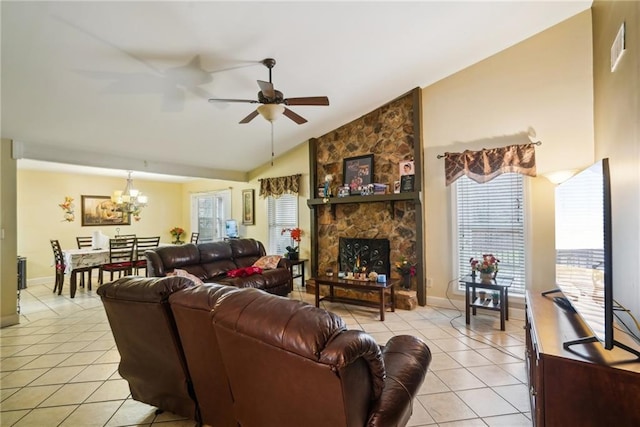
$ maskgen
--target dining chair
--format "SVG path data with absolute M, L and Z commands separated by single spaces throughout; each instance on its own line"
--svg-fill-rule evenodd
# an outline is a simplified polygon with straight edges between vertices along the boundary
M 104 271 L 110 272 L 110 280 L 113 280 L 114 274 L 116 271 L 118 273 L 118 277 L 122 277 L 123 273 L 126 275 L 131 275 L 133 270 L 133 258 L 136 239 L 135 237 L 117 237 L 109 240 L 109 262 L 100 266 L 99 269 L 99 284 L 103 284 L 103 275 Z
M 146 270 L 147 262 L 145 255 L 144 257 L 144 252 L 149 249 L 152 249 L 158 247 L 160 239 L 160 235 L 155 237 L 140 237 L 136 238 L 136 242 L 135 257 L 134 266 L 136 275 L 138 275 L 140 269 L 145 269 L 145 277 L 147 274 L 147 268 Z
M 92 288 L 92 271 L 99 268 L 97 265 L 92 267 L 88 267 L 82 270 L 80 285 L 81 287 L 85 287 L 85 277 L 84 273 L 87 273 L 88 283 L 89 284 L 88 289 L 91 290 Z M 77 236 L 76 238 L 78 249 L 88 248 L 92 248 L 93 244 L 93 238 L 90 236 Z
M 192 232 L 190 242 L 197 245 L 199 237 L 199 232 Z
M 57 290 L 59 296 L 61 293 L 64 282 L 64 276 L 65 268 L 64 257 L 58 240 L 51 239 L 50 242 L 53 252 L 54 256 L 55 268 L 55 283 L 53 293 Z

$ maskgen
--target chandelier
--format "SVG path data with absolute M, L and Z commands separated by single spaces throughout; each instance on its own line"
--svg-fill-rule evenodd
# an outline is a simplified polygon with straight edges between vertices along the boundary
M 124 214 L 132 215 L 136 221 L 140 220 L 141 209 L 147 206 L 148 197 L 144 195 L 138 190 L 133 187 L 133 182 L 131 176 L 132 172 L 128 170 L 128 176 L 126 185 L 124 191 L 114 191 L 111 197 L 111 201 L 116 205 L 116 209 Z

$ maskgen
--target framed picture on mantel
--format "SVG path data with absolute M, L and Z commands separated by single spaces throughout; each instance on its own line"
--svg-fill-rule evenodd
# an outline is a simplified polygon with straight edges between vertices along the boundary
M 369 155 L 366 155 L 348 158 L 345 158 L 343 162 L 343 169 L 344 185 L 349 187 L 351 195 L 357 194 L 357 195 L 361 194 L 362 189 L 367 187 L 367 185 L 372 184 L 374 172 L 373 170 L 374 164 L 374 158 L 373 153 Z

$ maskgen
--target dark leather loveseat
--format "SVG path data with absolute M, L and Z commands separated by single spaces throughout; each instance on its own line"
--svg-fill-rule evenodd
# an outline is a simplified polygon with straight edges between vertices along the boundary
M 129 382 L 131 390 L 144 390 L 132 394 L 134 399 L 196 419 L 202 423 L 216 427 L 328 427 L 386 427 L 406 425 L 411 415 L 414 398 L 424 380 L 432 355 L 424 342 L 413 336 L 395 336 L 382 348 L 365 332 L 347 329 L 343 320 L 336 315 L 303 302 L 269 294 L 255 289 L 245 289 L 213 284 L 195 286 L 182 277 L 152 278 L 126 277 L 101 286 L 98 291 L 104 304 L 121 357 L 119 373 Z M 154 341 L 173 344 L 158 351 Z M 185 389 L 192 400 L 191 405 L 184 405 Z M 159 378 L 166 372 L 171 373 L 171 378 Z
M 263 270 L 261 274 L 257 274 L 241 277 L 228 277 L 227 273 L 231 271 L 252 266 L 257 260 L 266 255 L 265 249 L 262 243 L 254 239 L 231 239 L 227 241 L 196 244 L 189 244 L 159 247 L 145 252 L 145 256 L 147 260 L 147 277 L 163 277 L 177 269 L 183 270 L 197 277 L 204 282 L 223 284 L 243 288 L 247 287 L 260 289 L 273 294 L 285 296 L 293 289 L 292 280 L 288 260 L 282 257 L 276 268 Z

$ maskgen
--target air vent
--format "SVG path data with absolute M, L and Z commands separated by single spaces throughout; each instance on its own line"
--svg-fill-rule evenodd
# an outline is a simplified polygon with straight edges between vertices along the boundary
M 624 53 L 625 49 L 625 23 L 623 22 L 615 38 L 611 48 L 611 72 L 614 72 L 622 57 Z

